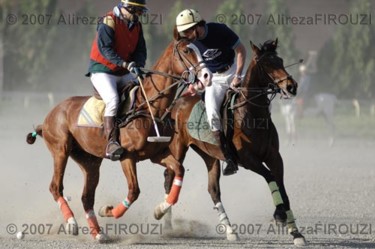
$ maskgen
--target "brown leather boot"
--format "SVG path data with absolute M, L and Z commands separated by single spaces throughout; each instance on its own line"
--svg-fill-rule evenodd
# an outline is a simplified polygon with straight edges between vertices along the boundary
M 119 160 L 124 150 L 123 149 L 117 141 L 118 137 L 118 128 L 115 124 L 115 117 L 111 116 L 105 116 L 104 119 L 104 130 L 108 143 L 106 147 L 106 157 L 112 160 L 113 161 Z
M 225 140 L 225 136 L 223 132 L 221 131 L 214 131 L 213 134 L 218 144 L 219 144 L 225 158 L 226 166 L 223 171 L 223 175 L 227 176 L 230 175 L 234 174 L 238 171 L 238 167 L 237 164 L 234 159 L 230 153 L 229 149 Z

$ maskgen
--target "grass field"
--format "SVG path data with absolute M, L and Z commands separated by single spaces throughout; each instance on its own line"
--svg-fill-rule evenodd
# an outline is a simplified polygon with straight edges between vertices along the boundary
M 357 116 L 350 100 L 346 101 L 341 101 L 336 105 L 334 117 L 335 133 L 335 138 L 352 138 L 370 140 L 375 140 L 375 115 L 370 113 L 370 103 L 364 103 L 361 114 Z M 329 128 L 322 115 L 318 115 L 316 116 L 305 116 L 296 118 L 296 128 L 299 138 L 323 138 L 331 135 Z M 275 123 L 281 136 L 285 135 L 285 124 L 284 117 L 281 115 L 279 106 L 275 106 L 272 116 Z

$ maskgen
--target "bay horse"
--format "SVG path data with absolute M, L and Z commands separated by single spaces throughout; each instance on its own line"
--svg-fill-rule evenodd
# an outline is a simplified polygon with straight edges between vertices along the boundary
M 177 92 L 178 84 L 190 83 L 195 85 L 198 89 L 210 84 L 212 75 L 203 62 L 202 57 L 188 40 L 178 40 L 174 39 L 167 47 L 150 72 L 143 80 L 144 89 L 152 109 L 147 109 L 145 102 L 145 97 L 140 90 L 136 96 L 135 113 L 143 113 L 133 118 L 126 126 L 120 128 L 120 144 L 126 151 L 119 160 L 128 184 L 128 197 L 116 206 L 105 206 L 100 209 L 99 215 L 105 217 L 113 217 L 118 218 L 124 215 L 126 211 L 137 199 L 140 193 L 137 177 L 136 162 L 152 158 L 156 162 L 165 166 L 172 170 L 176 177 L 181 184 L 184 172 L 182 166 L 168 151 L 168 143 L 151 143 L 146 140 L 149 136 L 155 134 L 155 130 L 151 120 L 150 110 L 155 117 L 161 117 L 174 100 Z M 77 122 L 78 116 L 82 107 L 91 96 L 76 96 L 71 97 L 60 103 L 49 112 L 42 125 L 38 125 L 34 132 L 28 134 L 27 141 L 30 145 L 34 143 L 37 135 L 42 136 L 53 157 L 54 171 L 49 189 L 59 206 L 70 233 L 74 235 L 78 235 L 78 225 L 73 213 L 63 195 L 63 178 L 69 156 L 79 165 L 84 175 L 85 181 L 81 199 L 92 237 L 100 242 L 109 239 L 100 229 L 94 210 L 95 192 L 99 180 L 100 168 L 102 161 L 105 157 L 106 139 L 102 128 L 78 127 Z M 177 203 L 180 186 L 169 196 L 171 204 Z
M 231 139 L 235 152 L 238 164 L 244 168 L 257 173 L 264 177 L 269 186 L 275 207 L 274 218 L 276 222 L 288 226 L 288 232 L 293 236 L 295 245 L 306 245 L 305 239 L 298 230 L 284 185 L 284 170 L 283 161 L 279 151 L 279 142 L 277 130 L 271 118 L 270 107 L 271 100 L 275 97 L 276 93 L 280 93 L 283 98 L 289 98 L 296 95 L 298 84 L 284 68 L 283 61 L 277 54 L 276 50 L 278 40 L 268 41 L 259 47 L 250 42 L 253 55 L 241 88 L 237 90 L 239 94 L 232 107 L 233 113 L 233 135 Z M 220 160 L 225 160 L 219 146 L 198 140 L 192 137 L 187 129 L 190 114 L 195 104 L 201 101 L 199 96 L 180 98 L 172 111 L 172 117 L 176 123 L 174 135 L 170 144 L 170 151 L 182 165 L 189 146 L 201 156 L 205 163 L 208 171 L 208 190 L 218 212 L 221 225 L 225 226 L 227 238 L 229 240 L 238 240 L 237 234 L 233 230 L 221 200 L 220 186 L 219 182 L 220 176 Z M 165 209 L 163 203 L 155 206 L 154 215 L 156 219 L 161 219 L 170 209 Z M 168 195 L 174 172 L 166 168 L 165 175 L 165 190 Z M 166 224 L 171 224 L 171 216 L 167 215 Z

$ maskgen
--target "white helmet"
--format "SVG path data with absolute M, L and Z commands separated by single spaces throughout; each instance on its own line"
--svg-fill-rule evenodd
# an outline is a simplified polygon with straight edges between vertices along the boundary
M 196 10 L 192 9 L 185 9 L 177 15 L 176 20 L 177 31 L 180 32 L 184 31 L 192 27 L 202 20 L 202 18 L 200 14 Z

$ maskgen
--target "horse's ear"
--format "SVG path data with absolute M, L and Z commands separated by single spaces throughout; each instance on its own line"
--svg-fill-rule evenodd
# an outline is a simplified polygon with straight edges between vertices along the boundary
M 277 47 L 278 41 L 278 38 L 276 38 L 274 42 L 272 44 L 276 50 Z
M 259 54 L 260 50 L 256 45 L 254 45 L 252 41 L 250 41 L 250 45 L 252 49 L 255 54 Z

